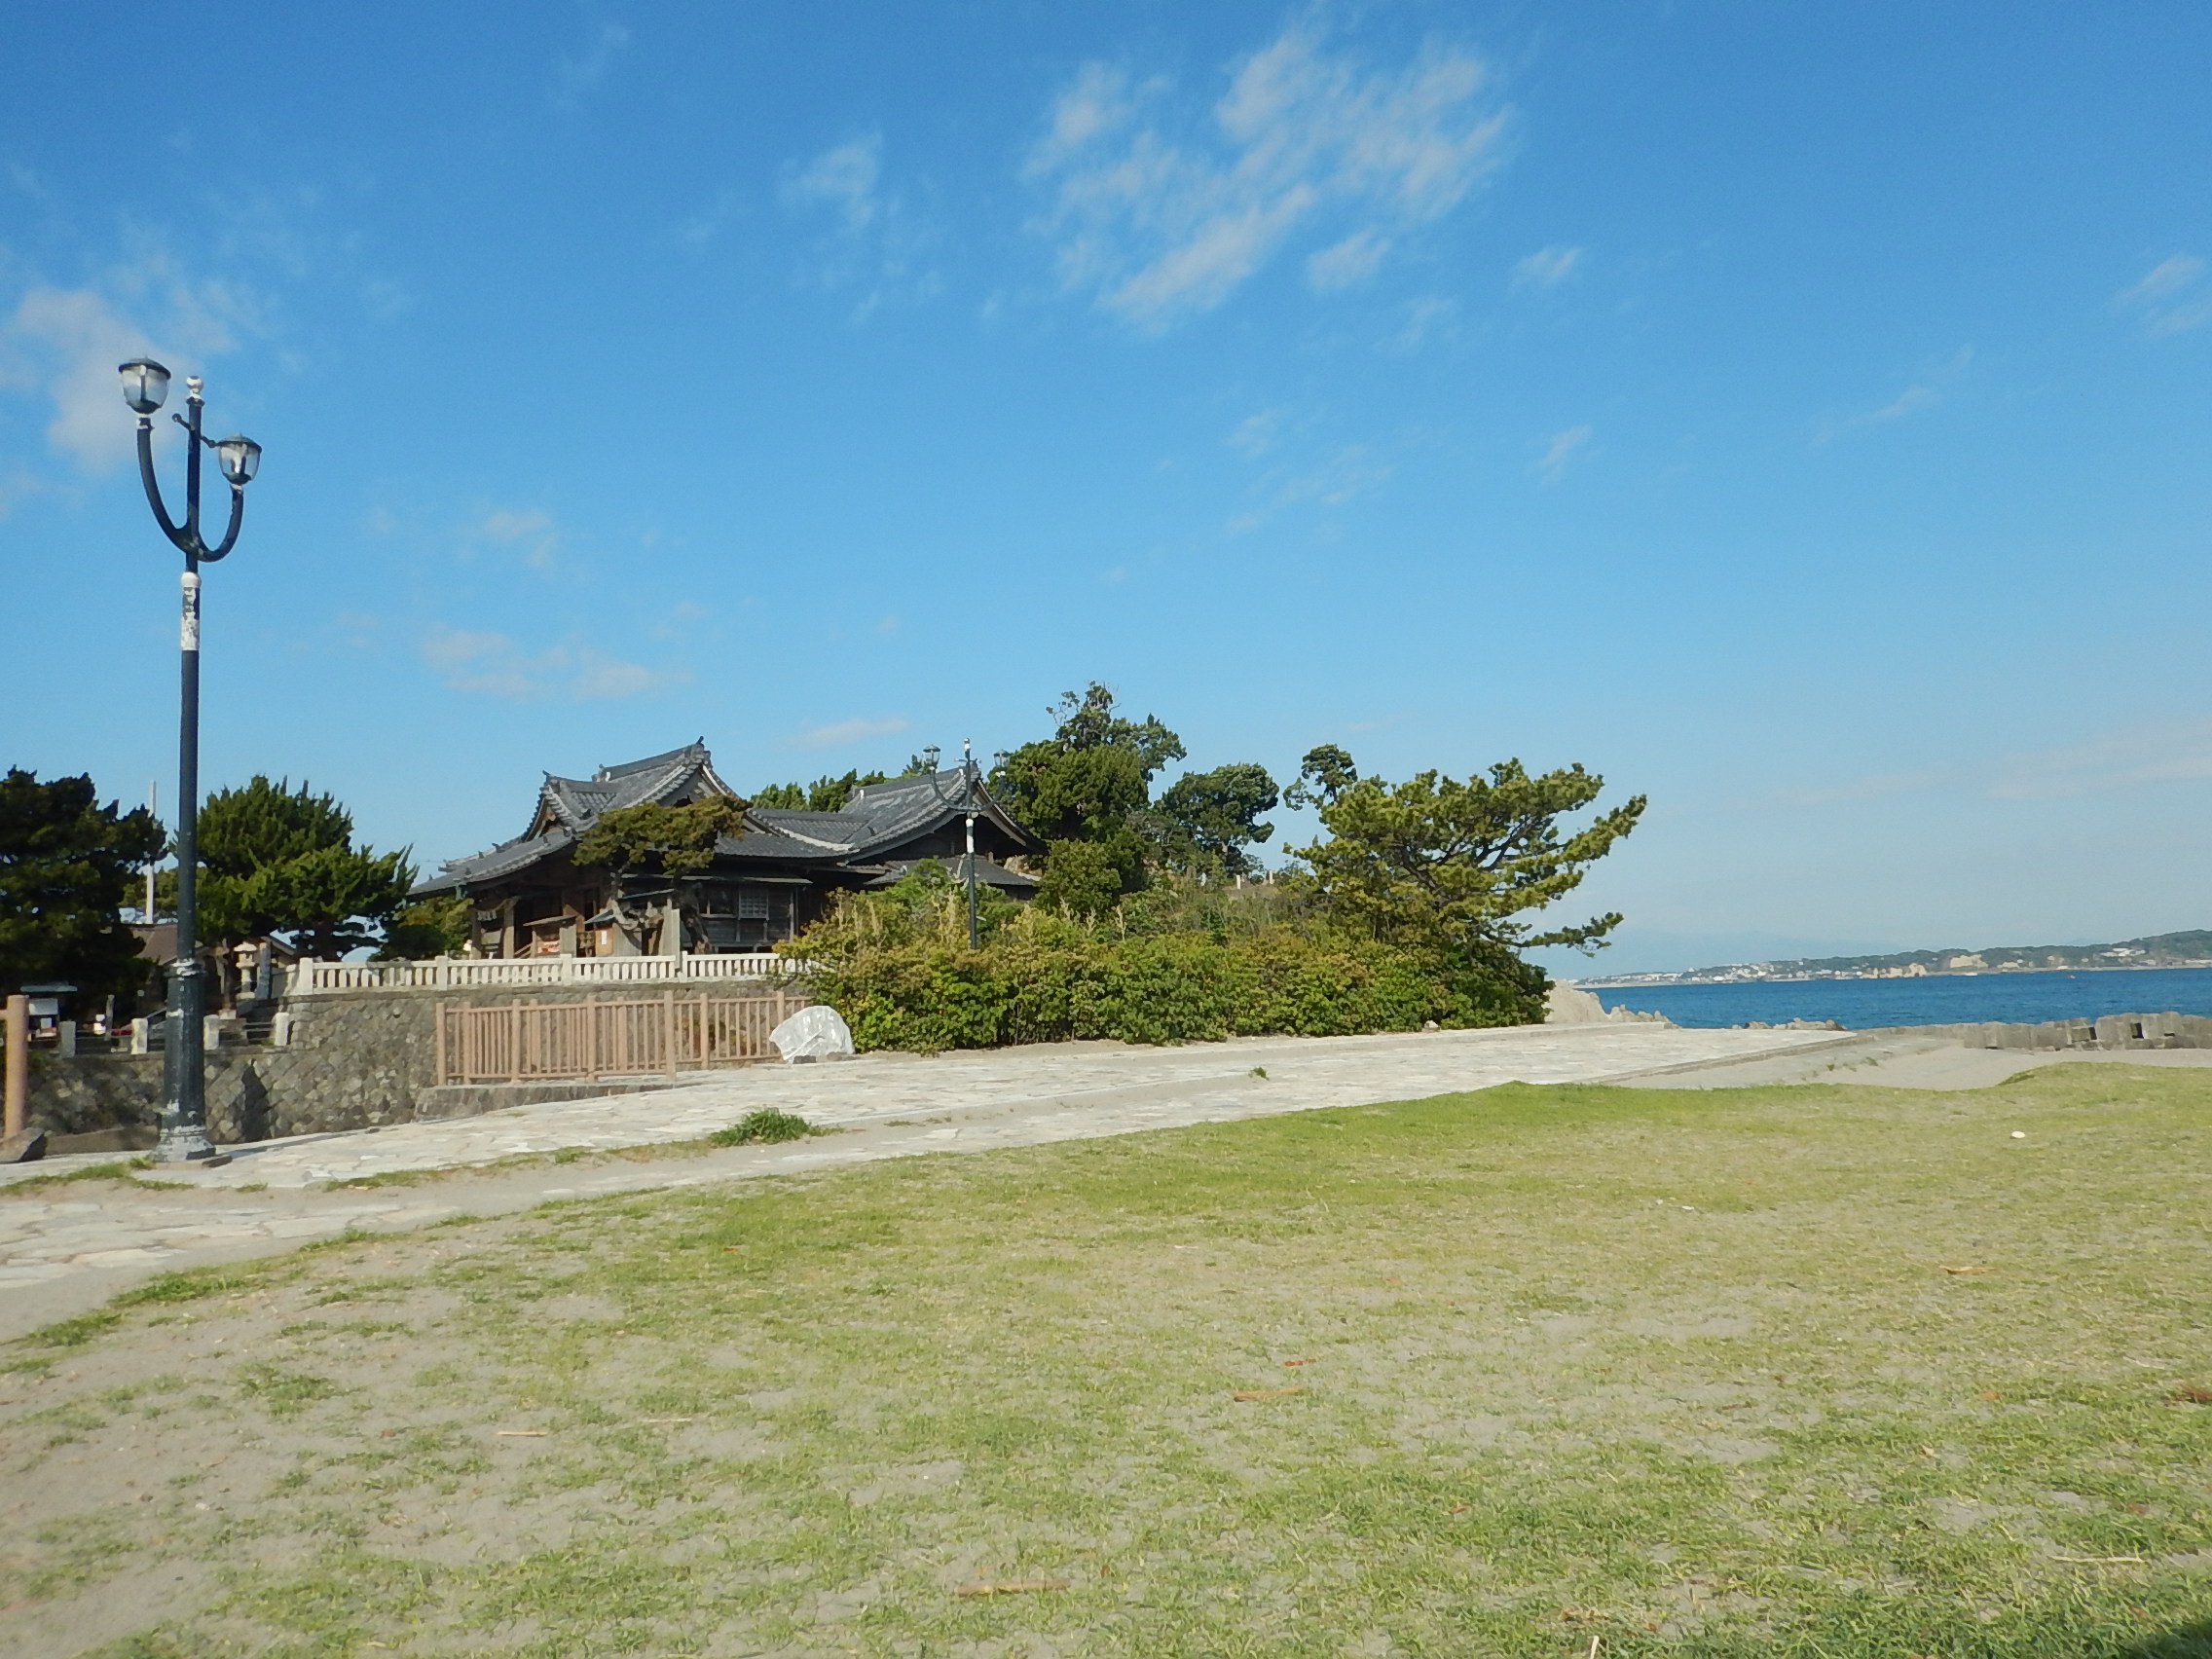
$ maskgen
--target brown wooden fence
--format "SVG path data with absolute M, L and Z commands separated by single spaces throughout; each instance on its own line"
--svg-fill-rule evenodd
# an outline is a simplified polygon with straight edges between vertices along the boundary
M 776 1057 L 768 1039 L 771 1029 L 810 1001 L 802 992 L 783 991 L 740 998 L 693 998 L 671 992 L 652 998 L 617 1001 L 535 1002 L 477 1006 L 440 1002 L 436 1009 L 436 1071 L 441 1085 L 661 1074 L 672 1077 L 682 1070 L 730 1065 Z

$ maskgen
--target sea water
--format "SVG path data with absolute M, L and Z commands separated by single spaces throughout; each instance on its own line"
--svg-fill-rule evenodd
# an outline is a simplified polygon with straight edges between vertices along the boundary
M 1987 1021 L 2037 1022 L 2128 1013 L 2212 1014 L 2212 968 L 2194 968 L 1932 976 L 1914 977 L 1753 981 L 1597 988 L 1604 1007 L 1661 1012 L 1680 1027 L 1726 1027 L 1760 1021 L 1775 1025 L 1794 1019 L 1833 1020 L 1850 1029 Z

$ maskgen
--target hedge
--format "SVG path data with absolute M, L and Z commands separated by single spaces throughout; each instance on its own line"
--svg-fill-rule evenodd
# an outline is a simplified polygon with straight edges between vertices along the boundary
M 1105 1037 L 1137 1044 L 1166 1044 L 1270 1034 L 1332 1035 L 1418 1029 L 1430 1020 L 1447 1027 L 1495 1026 L 1542 1019 L 1543 974 L 1512 959 L 1476 967 L 1437 962 L 1378 944 L 1276 929 L 1237 938 L 1177 933 L 1120 939 L 1085 938 L 1063 930 L 1010 930 L 976 951 L 932 940 L 889 941 L 844 952 L 808 975 L 814 995 L 843 1014 L 860 1049 L 927 1051 Z

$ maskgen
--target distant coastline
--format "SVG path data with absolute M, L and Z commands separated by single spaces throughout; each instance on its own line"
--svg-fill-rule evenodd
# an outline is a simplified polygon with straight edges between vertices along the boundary
M 1572 982 L 1587 989 L 1700 984 L 1798 983 L 1815 981 L 1982 977 L 1991 975 L 2105 973 L 2212 967 L 2212 931 L 2191 930 L 2103 944 L 2076 945 L 1995 946 L 1974 950 L 1953 948 L 1861 956 L 1729 964 L 1675 972 L 1592 976 Z

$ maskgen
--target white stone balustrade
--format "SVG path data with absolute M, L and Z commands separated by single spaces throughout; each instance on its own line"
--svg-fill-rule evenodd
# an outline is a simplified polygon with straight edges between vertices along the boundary
M 284 994 L 291 997 L 355 990 L 626 984 L 714 979 L 759 978 L 802 973 L 812 964 L 764 952 L 661 957 L 531 957 L 512 959 L 444 958 L 411 962 L 330 962 L 306 958 L 289 969 Z

